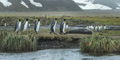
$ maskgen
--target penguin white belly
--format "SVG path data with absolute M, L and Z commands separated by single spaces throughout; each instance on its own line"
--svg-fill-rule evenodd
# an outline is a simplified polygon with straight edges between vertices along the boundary
M 106 26 L 102 27 L 106 30 Z
M 65 33 L 65 29 L 66 25 L 64 22 L 63 29 L 63 33 Z
M 68 25 L 66 25 L 66 28 L 68 28 Z
M 39 22 L 36 28 L 37 33 L 38 32 L 40 27 L 40 23 Z
M 18 28 L 20 31 L 21 27 L 21 23 L 20 21 Z
M 97 29 L 97 25 L 95 28 L 96 32 L 98 28 Z
M 100 26 L 100 30 L 102 30 L 102 26 Z
M 92 25 L 92 30 L 94 30 L 94 27 Z
M 24 30 L 26 30 L 28 25 L 28 23 L 25 23 L 24 28 Z
M 55 22 L 55 25 L 53 27 L 54 32 L 55 32 L 56 24 Z
M 92 27 L 91 26 L 88 27 L 91 31 Z
M 15 32 L 18 32 L 19 28 L 16 28 Z
M 89 29 L 88 25 L 86 28 L 87 29 Z
M 20 31 L 19 30 L 19 27 L 20 23 L 19 23 L 16 28 L 15 31 L 16 32 Z

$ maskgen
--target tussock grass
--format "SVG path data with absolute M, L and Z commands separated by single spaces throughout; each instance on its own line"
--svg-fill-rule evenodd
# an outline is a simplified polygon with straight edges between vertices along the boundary
M 24 35 L 18 34 L 20 35 L 15 35 L 12 31 L 12 33 L 9 31 L 5 30 L 1 30 L 0 36 L 1 34 L 0 39 L 1 37 L 0 42 L 0 50 L 6 52 L 21 52 L 30 51 L 34 51 L 38 48 L 36 48 L 37 42 L 37 37 L 36 37 L 32 34 L 25 35 L 24 33 Z M 29 32 L 28 31 L 28 33 L 29 33 Z
M 81 51 L 82 52 L 93 53 L 97 53 L 95 54 L 99 53 L 98 54 L 106 53 L 110 53 L 119 52 L 120 46 L 119 42 L 120 44 L 120 39 L 114 39 L 108 36 L 102 35 L 95 35 L 97 34 L 83 38 L 82 39 L 79 44 Z
M 14 36 L 8 35 L 2 42 L 1 46 L 1 50 L 4 51 L 16 52 L 27 51 L 32 51 L 36 50 L 36 39 L 34 38 L 30 38 L 27 36 Z

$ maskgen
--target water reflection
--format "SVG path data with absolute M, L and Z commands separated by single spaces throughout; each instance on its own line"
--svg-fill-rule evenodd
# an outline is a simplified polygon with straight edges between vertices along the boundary
M 45 50 L 41 50 L 34 52 L 20 53 L 0 53 L 0 60 L 120 60 L 120 57 L 119 59 L 120 55 L 111 55 L 97 56 L 91 56 L 87 54 L 85 54 L 79 53 L 79 49 L 49 49 Z

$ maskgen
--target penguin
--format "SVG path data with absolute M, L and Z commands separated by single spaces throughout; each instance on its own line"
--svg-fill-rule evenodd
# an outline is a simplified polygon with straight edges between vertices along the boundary
M 4 24 L 5 28 L 7 25 L 5 22 Z
M 37 34 L 38 34 L 40 26 L 40 19 L 39 19 L 37 20 L 36 20 L 35 24 L 34 29 L 36 33 Z
M 28 19 L 24 20 L 24 21 L 22 25 L 22 29 L 23 31 L 27 30 L 28 26 Z
M 60 27 L 60 34 L 63 34 L 61 33 L 65 34 L 66 24 L 66 19 L 63 19 L 65 20 L 61 22 Z
M 87 26 L 86 29 L 89 29 L 89 26 Z
M 50 31 L 51 29 L 50 34 L 52 33 L 56 34 L 55 31 L 57 23 L 57 18 L 55 18 L 55 21 L 54 19 L 51 25 L 51 28 Z
M 94 26 L 91 26 L 91 29 L 94 30 Z
M 66 29 L 67 28 L 70 26 L 66 25 Z
M 106 25 L 104 25 L 103 28 L 105 31 L 107 29 Z
M 19 19 L 15 26 L 15 33 L 19 33 L 18 32 L 21 28 L 21 19 Z
M 98 31 L 98 26 L 95 26 L 95 31 Z
M 102 27 L 100 26 L 98 26 L 98 30 L 96 31 L 100 32 Z

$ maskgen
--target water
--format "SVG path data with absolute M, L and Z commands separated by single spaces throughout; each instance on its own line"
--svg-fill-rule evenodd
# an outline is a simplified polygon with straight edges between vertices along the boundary
M 20 53 L 0 53 L 0 60 L 120 60 L 119 56 L 120 58 L 120 55 L 116 55 L 112 54 L 112 55 L 98 56 L 91 56 L 87 54 L 83 54 L 79 52 L 79 49 L 49 49 L 45 50 L 41 50 L 34 52 Z
M 88 27 L 86 26 L 70 26 L 66 29 L 86 29 Z M 110 30 L 120 30 L 120 26 L 107 26 L 107 29 Z M 14 26 L 5 26 L 7 27 L 3 26 L 0 26 L 0 30 L 3 29 L 9 29 L 7 30 L 13 29 L 16 27 Z M 41 29 L 44 29 L 42 28 L 46 29 L 50 29 L 50 25 L 45 25 L 47 26 L 40 26 Z M 57 25 L 56 29 L 59 29 L 60 27 L 61 26 Z M 33 29 L 34 27 L 35 26 L 31 26 L 29 27 Z
M 3 26 L 0 26 L 0 30 L 3 29 L 8 29 L 8 30 L 16 28 L 13 26 L 5 26 L 7 27 Z M 83 29 L 87 27 L 71 27 L 73 26 L 66 28 L 68 29 Z M 44 29 L 42 28 L 46 29 L 50 29 L 50 26 L 40 26 L 41 29 Z M 59 29 L 61 27 L 57 26 L 56 29 Z M 33 29 L 34 29 L 34 26 L 29 27 Z

